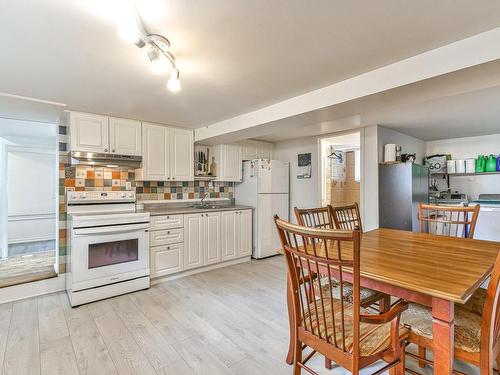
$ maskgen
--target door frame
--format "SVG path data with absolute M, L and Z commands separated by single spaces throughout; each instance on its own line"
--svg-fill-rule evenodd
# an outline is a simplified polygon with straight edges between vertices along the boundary
M 359 133 L 360 165 L 360 212 L 362 223 L 365 219 L 365 149 L 364 145 L 365 141 L 365 129 L 362 127 L 322 135 L 317 138 L 317 173 L 318 178 L 317 189 L 317 195 L 318 199 L 317 204 L 318 208 L 322 206 L 322 192 L 324 164 L 321 145 L 322 140 L 334 137 L 347 135 L 357 133 Z

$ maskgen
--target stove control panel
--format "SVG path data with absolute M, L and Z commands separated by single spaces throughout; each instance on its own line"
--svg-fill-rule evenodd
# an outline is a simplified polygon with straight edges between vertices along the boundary
M 85 191 L 81 192 L 71 191 L 67 193 L 67 204 L 90 203 L 122 202 L 135 202 L 136 198 L 134 191 Z

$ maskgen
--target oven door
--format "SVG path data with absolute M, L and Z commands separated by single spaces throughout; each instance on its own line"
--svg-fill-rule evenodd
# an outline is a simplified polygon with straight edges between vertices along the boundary
M 72 232 L 71 257 L 72 289 L 79 290 L 118 282 L 149 275 L 149 222 L 137 224 L 108 226 L 89 228 L 75 228 Z

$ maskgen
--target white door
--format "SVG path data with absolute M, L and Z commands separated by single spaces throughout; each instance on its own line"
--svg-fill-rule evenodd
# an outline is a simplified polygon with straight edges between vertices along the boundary
M 289 163 L 284 162 L 277 160 L 260 160 L 256 166 L 256 172 L 258 175 L 258 193 L 282 193 L 287 194 L 289 190 Z
M 108 117 L 94 114 L 77 112 L 70 112 L 70 135 L 71 141 L 70 145 L 71 151 L 85 151 L 90 152 L 105 153 L 109 152 L 109 140 Z
M 239 212 L 239 230 L 240 234 L 239 239 L 240 244 L 239 247 L 239 252 L 241 256 L 250 256 L 252 253 L 252 210 L 244 210 Z
M 196 214 L 190 214 L 184 215 L 184 269 L 190 269 L 199 267 L 204 265 L 204 258 L 203 253 L 204 243 L 204 221 L 202 215 L 198 213 Z
M 213 213 L 201 214 L 204 215 L 205 233 L 203 242 L 205 246 L 204 252 L 205 256 L 205 260 L 204 264 L 210 264 L 219 263 L 221 260 L 222 247 L 221 244 L 221 212 L 217 212 Z
M 281 246 L 274 221 L 274 215 L 278 215 L 281 219 L 288 220 L 289 204 L 288 194 L 258 194 L 257 213 L 257 242 L 255 245 L 255 250 L 254 257 L 259 258 L 275 255 Z
M 223 261 L 231 259 L 234 259 L 238 257 L 239 240 L 239 229 L 238 220 L 237 216 L 236 211 L 224 211 L 221 213 L 222 221 L 222 259 Z
M 109 120 L 109 135 L 110 137 L 109 142 L 110 152 L 115 154 L 126 155 L 142 155 L 141 135 L 141 122 L 139 121 L 111 117 Z
M 240 145 L 222 145 L 222 176 L 219 177 L 227 181 L 241 181 L 242 177 L 242 170 L 241 149 Z
M 142 128 L 143 163 L 143 179 L 148 180 L 163 181 L 168 180 L 170 176 L 169 172 L 169 128 L 157 125 L 143 123 Z
M 171 128 L 170 131 L 170 151 L 171 171 L 170 175 L 172 180 L 186 181 L 190 181 L 194 180 L 194 146 L 193 133 L 191 130 L 187 130 Z

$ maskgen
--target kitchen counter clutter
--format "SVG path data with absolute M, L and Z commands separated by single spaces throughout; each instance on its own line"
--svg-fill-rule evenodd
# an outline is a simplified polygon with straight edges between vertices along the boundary
M 238 206 L 223 204 L 218 201 L 205 202 L 206 207 L 194 207 L 194 202 L 164 203 L 146 204 L 137 212 L 149 212 L 151 217 L 150 224 L 150 262 L 151 278 L 170 277 L 177 277 L 250 260 L 252 253 L 252 207 Z

